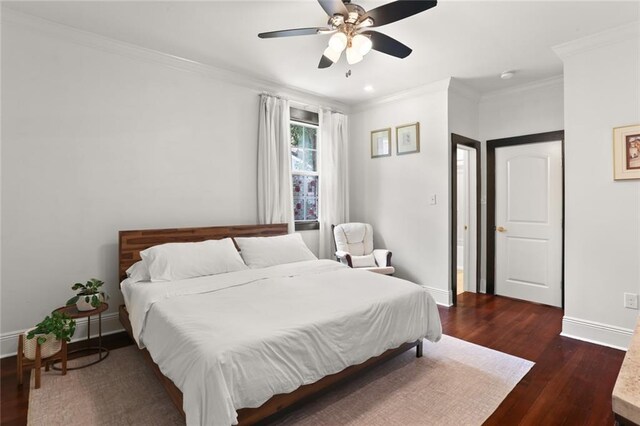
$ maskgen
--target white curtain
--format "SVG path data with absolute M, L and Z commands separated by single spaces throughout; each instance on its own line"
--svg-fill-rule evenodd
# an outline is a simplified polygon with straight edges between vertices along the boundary
M 333 238 L 331 228 L 331 224 L 335 225 L 347 222 L 349 216 L 347 158 L 348 120 L 344 114 L 321 109 L 320 114 L 320 153 L 319 168 L 320 174 L 319 221 L 320 226 L 319 241 L 319 253 L 321 258 L 332 258 L 334 254 Z
M 289 224 L 289 233 L 294 232 L 294 225 L 290 145 L 290 122 L 289 101 L 263 94 L 260 99 L 258 150 L 258 219 L 260 224 L 285 223 Z

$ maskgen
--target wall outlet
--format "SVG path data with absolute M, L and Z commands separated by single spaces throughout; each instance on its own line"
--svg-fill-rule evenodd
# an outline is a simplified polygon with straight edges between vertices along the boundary
M 624 293 L 624 307 L 630 309 L 638 309 L 638 294 L 630 293 Z
M 430 196 L 430 205 L 436 205 L 437 203 L 437 198 L 436 194 L 434 194 Z

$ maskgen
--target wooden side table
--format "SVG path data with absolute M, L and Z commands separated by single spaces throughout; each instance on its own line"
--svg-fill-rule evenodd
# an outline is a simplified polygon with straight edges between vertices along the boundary
M 102 319 L 102 313 L 108 309 L 108 304 L 103 302 L 98 308 L 88 311 L 80 311 L 73 305 L 62 307 L 55 310 L 54 312 L 59 312 L 65 314 L 73 319 L 83 318 L 87 318 L 87 334 L 86 345 L 85 347 L 68 352 L 68 355 L 80 353 L 85 353 L 85 356 L 98 354 L 98 359 L 94 361 L 74 367 L 67 367 L 66 370 L 75 370 L 87 367 L 100 362 L 107 358 L 109 351 L 108 349 L 102 346 L 102 327 L 101 323 Z M 91 346 L 91 317 L 97 315 L 98 315 L 98 342 L 97 346 Z M 52 364 L 52 368 L 56 370 L 61 370 L 64 366 L 61 368 L 56 366 L 57 362 Z
M 64 339 L 61 343 L 61 350 L 54 354 L 44 358 L 41 357 L 41 346 L 38 342 L 36 345 L 36 355 L 34 360 L 24 357 L 24 343 L 25 335 L 21 334 L 19 337 L 17 359 L 17 364 L 18 386 L 23 385 L 23 371 L 25 367 L 35 367 L 35 389 L 39 389 L 41 384 L 41 372 L 42 364 L 44 361 L 45 371 L 49 371 L 49 366 L 53 364 L 54 361 L 59 360 L 62 366 L 59 370 L 62 371 L 62 375 L 66 375 L 67 369 L 67 343 Z

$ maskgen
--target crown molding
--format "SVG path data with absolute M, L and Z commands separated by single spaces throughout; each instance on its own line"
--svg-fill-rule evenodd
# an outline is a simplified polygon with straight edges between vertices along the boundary
M 506 96 L 521 94 L 528 91 L 538 90 L 546 87 L 559 86 L 562 90 L 564 83 L 563 75 L 559 75 L 548 78 L 527 83 L 520 85 L 507 88 L 485 93 L 481 97 L 480 102 Z
M 552 50 L 563 60 L 575 55 L 612 44 L 628 40 L 636 40 L 640 39 L 640 21 L 636 21 L 591 35 L 561 44 L 552 47 Z
M 477 103 L 481 100 L 481 94 L 475 90 L 465 84 L 458 78 L 452 77 L 450 83 L 449 92 L 457 94 L 467 99 Z
M 450 88 L 451 77 L 424 85 L 416 87 L 389 95 L 376 98 L 362 102 L 351 107 L 351 112 L 354 113 L 370 110 L 381 106 L 387 104 L 417 97 L 424 94 L 440 92 L 445 92 Z
M 257 75 L 249 73 L 243 70 L 231 69 L 199 62 L 114 39 L 41 18 L 11 9 L 3 4 L 1 13 L 2 25 L 9 24 L 26 28 L 69 42 L 79 45 L 137 60 L 178 70 L 194 73 L 260 92 L 267 92 L 284 97 L 301 104 L 315 104 L 329 107 L 344 112 L 349 112 L 349 106 L 318 93 L 264 79 Z

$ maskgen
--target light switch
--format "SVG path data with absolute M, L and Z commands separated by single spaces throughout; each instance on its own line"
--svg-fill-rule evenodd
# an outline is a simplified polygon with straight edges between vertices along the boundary
M 430 205 L 436 205 L 437 203 L 437 198 L 436 194 L 432 194 L 434 195 L 431 195 L 430 200 Z

